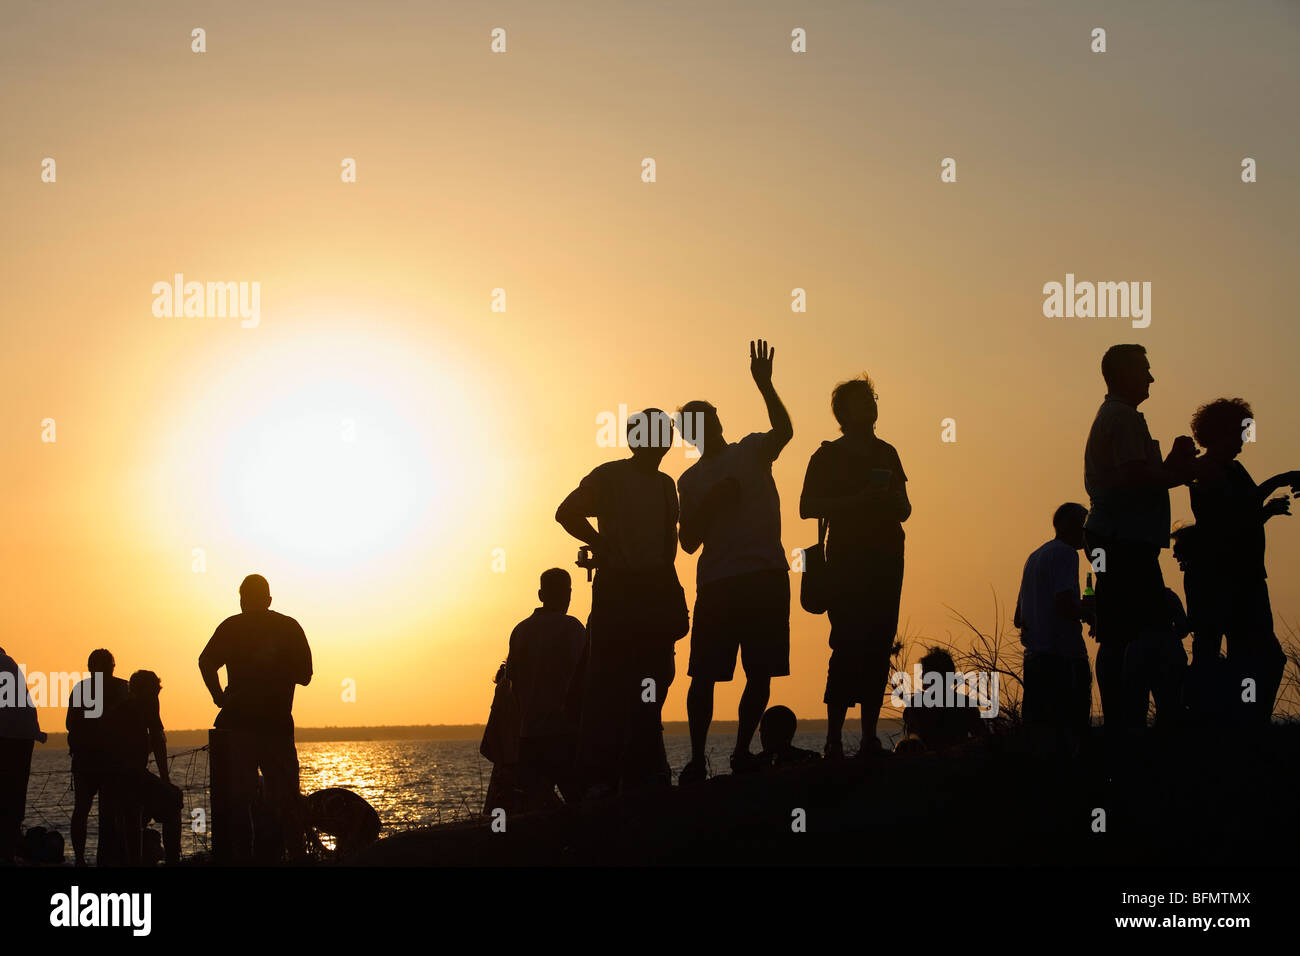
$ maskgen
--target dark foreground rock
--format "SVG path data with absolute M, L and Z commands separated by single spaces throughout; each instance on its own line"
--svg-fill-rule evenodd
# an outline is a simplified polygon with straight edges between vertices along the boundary
M 760 776 L 718 776 L 692 789 L 626 795 L 593 804 L 507 817 L 505 832 L 492 832 L 490 817 L 410 831 L 384 838 L 354 859 L 357 865 L 664 865 L 865 864 L 882 866 L 988 864 L 1171 865 L 1291 865 L 1300 779 L 1300 725 L 1276 726 L 1252 742 L 1221 736 L 1189 735 L 1166 741 L 1151 733 L 1121 761 L 1109 756 L 1096 738 L 1082 758 L 1068 765 L 1034 758 L 1003 737 L 954 755 L 883 756 L 834 764 L 824 762 Z

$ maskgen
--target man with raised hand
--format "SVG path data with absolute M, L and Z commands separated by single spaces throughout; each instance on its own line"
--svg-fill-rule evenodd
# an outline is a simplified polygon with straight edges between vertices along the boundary
M 681 501 L 680 542 L 689 555 L 703 548 L 697 567 L 697 591 L 688 673 L 692 680 L 686 697 L 693 757 L 680 774 L 679 783 L 685 786 L 705 779 L 705 744 L 713 715 L 715 683 L 732 681 L 738 651 L 747 680 L 739 705 L 737 737 L 730 764 L 734 774 L 758 771 L 762 761 L 748 749 L 769 700 L 771 678 L 789 675 L 789 576 L 781 538 L 779 495 L 772 475 L 772 464 L 794 435 L 790 418 L 772 383 L 774 350 L 763 340 L 750 342 L 750 371 L 767 408 L 770 430 L 755 432 L 734 443 L 727 443 L 716 408 L 706 401 L 691 401 L 682 407 L 683 421 L 702 421 L 702 429 L 683 429 L 687 439 L 700 450 L 700 459 L 679 478 Z

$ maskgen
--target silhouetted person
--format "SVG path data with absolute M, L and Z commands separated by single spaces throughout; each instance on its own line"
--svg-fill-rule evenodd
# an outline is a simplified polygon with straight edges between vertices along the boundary
M 684 786 L 705 779 L 705 746 L 713 714 L 715 682 L 732 680 L 739 650 L 747 681 L 740 700 L 736 743 L 730 762 L 734 773 L 761 770 L 761 759 L 750 752 L 750 744 L 769 700 L 771 678 L 789 674 L 789 574 L 781 539 L 779 498 L 771 466 L 793 435 L 792 423 L 772 383 L 772 351 L 763 340 L 750 343 L 750 370 L 767 409 L 771 430 L 752 433 L 736 443 L 727 443 L 716 409 L 708 402 L 694 401 L 682 407 L 683 422 L 703 421 L 702 434 L 687 438 L 700 449 L 700 457 L 678 480 L 681 502 L 680 541 L 689 555 L 704 547 L 697 567 L 697 589 L 688 671 L 691 681 L 687 697 L 692 756 L 678 780 Z
M 1185 688 L 1188 658 L 1182 642 L 1192 631 L 1190 620 L 1180 596 L 1171 588 L 1165 587 L 1165 603 L 1167 618 L 1167 630 L 1163 641 L 1151 644 L 1147 652 L 1152 658 L 1143 665 L 1147 672 L 1153 674 L 1151 697 L 1155 705 L 1154 725 L 1158 728 L 1170 729 L 1184 724 L 1186 719 Z
M 780 767 L 798 765 L 821 759 L 817 752 L 794 746 L 793 739 L 797 730 L 797 719 L 792 710 L 782 705 L 777 705 L 767 709 L 761 718 L 758 730 L 762 751 L 759 757 L 765 767 Z
M 1194 438 L 1205 451 L 1191 489 L 1191 502 L 1205 566 L 1205 602 L 1197 617 L 1204 634 L 1197 636 L 1217 655 L 1221 635 L 1227 637 L 1228 668 L 1236 682 L 1239 701 L 1242 680 L 1253 679 L 1256 689 L 1254 702 L 1241 702 L 1250 724 L 1265 725 L 1270 721 L 1286 659 L 1275 633 L 1266 577 L 1264 523 L 1276 515 L 1290 515 L 1288 497 L 1265 501 L 1273 492 L 1289 485 L 1291 493 L 1300 493 L 1300 471 L 1283 472 L 1257 485 L 1237 458 L 1243 447 L 1243 432 L 1255 420 L 1250 405 L 1241 399 L 1222 399 L 1200 407 L 1191 422 Z
M 1020 630 L 1024 652 L 1022 716 L 1026 725 L 1050 742 L 1049 749 L 1073 755 L 1086 735 L 1090 719 L 1092 692 L 1092 676 L 1080 623 L 1092 615 L 1084 603 L 1079 589 L 1079 551 L 1084 545 L 1084 523 L 1088 510 L 1080 503 L 1065 503 L 1053 515 L 1054 538 L 1032 552 L 1024 566 L 1013 622 Z
M 930 752 L 946 752 L 973 737 L 984 737 L 987 733 L 986 720 L 980 716 L 979 702 L 967 695 L 957 676 L 955 664 L 948 651 L 934 646 L 920 661 L 923 687 L 914 691 L 903 709 L 903 725 L 905 734 L 920 739 Z
M 98 864 L 123 864 L 125 860 L 113 858 L 113 849 L 120 845 L 120 835 L 115 830 L 114 814 L 104 812 L 102 789 L 106 775 L 111 768 L 105 719 L 129 694 L 128 681 L 114 677 L 115 660 L 109 650 L 101 648 L 91 652 L 86 663 L 91 676 L 82 680 L 72 691 L 65 721 L 74 787 L 74 806 L 71 819 L 71 837 L 76 865 L 84 867 L 89 816 L 97 794 L 100 794 L 100 815 Z
M 1154 382 L 1143 345 L 1116 345 L 1107 350 L 1100 365 L 1108 391 L 1091 427 L 1085 450 L 1085 482 L 1091 505 L 1084 529 L 1087 555 L 1097 569 L 1096 597 L 1097 677 L 1107 735 L 1145 727 L 1148 694 L 1158 678 L 1148 665 L 1160 657 L 1150 649 L 1166 644 L 1169 625 L 1159 553 L 1169 543 L 1170 521 L 1169 488 L 1189 482 L 1196 450 L 1189 436 L 1180 436 L 1164 461 L 1138 407 L 1149 395 L 1149 385 Z
M 1234 693 L 1228 678 L 1226 663 L 1221 656 L 1223 632 L 1215 630 L 1216 622 L 1212 603 L 1214 599 L 1212 574 L 1214 563 L 1203 551 L 1203 542 L 1196 524 L 1185 524 L 1171 532 L 1172 554 L 1183 576 L 1186 614 L 1192 634 L 1192 653 L 1184 684 L 1184 697 L 1190 719 L 1204 726 L 1216 727 L 1229 718 L 1230 698 Z
M 518 780 L 528 809 L 554 805 L 557 785 L 568 803 L 581 797 L 574 777 L 582 675 L 579 669 L 587 650 L 587 633 L 581 622 L 567 613 L 571 598 L 571 577 L 565 569 L 553 568 L 542 573 L 538 595 L 543 605 L 512 630 L 505 671 L 519 708 L 519 739 Z
M 45 743 L 47 736 L 40 730 L 36 708 L 28 693 L 25 676 L 15 661 L 0 647 L 0 865 L 13 863 L 16 850 L 21 841 L 32 755 L 35 742 Z
M 677 544 L 678 497 L 673 480 L 658 468 L 672 441 L 672 421 L 659 409 L 648 409 L 630 416 L 627 426 L 631 457 L 597 466 L 558 507 L 555 517 L 564 529 L 591 548 L 596 567 L 588 628 L 590 647 L 580 731 L 580 763 L 593 798 L 609 792 L 621 782 L 624 787 L 671 785 L 670 771 L 664 750 L 661 717 L 663 703 L 675 673 L 674 645 L 689 629 L 684 595 L 674 567 Z M 599 531 L 591 525 L 590 517 L 598 519 Z
M 161 719 L 159 697 L 162 682 L 153 671 L 139 670 L 130 677 L 128 698 L 105 717 L 105 729 L 108 735 L 111 766 L 105 786 L 105 795 L 118 815 L 115 821 L 121 839 L 126 864 L 139 866 L 143 860 L 143 829 L 149 820 L 156 820 L 161 824 L 166 863 L 179 863 L 180 857 L 182 791 L 170 782 L 164 726 Z M 152 753 L 158 772 L 156 776 L 148 771 L 148 760 Z
M 827 521 L 826 574 L 831 593 L 829 607 L 831 653 L 825 695 L 828 720 L 826 754 L 833 759 L 842 756 L 842 728 L 848 707 L 861 703 L 863 754 L 880 751 L 876 728 L 890 667 L 890 657 L 897 628 L 904 565 L 904 522 L 911 513 L 904 470 L 895 448 L 875 435 L 878 412 L 876 391 L 867 376 L 839 384 L 832 392 L 832 410 L 844 435 L 837 440 L 822 443 L 809 462 L 800 500 L 800 517 Z
M 511 689 L 506 670 L 506 662 L 502 661 L 494 677 L 494 692 L 489 715 L 480 746 L 480 754 L 494 764 L 485 795 L 483 813 L 490 816 L 497 808 L 512 813 L 518 806 L 519 727 L 520 723 L 518 703 Z
M 229 777 L 224 799 L 229 801 L 229 818 L 215 822 L 226 829 L 233 859 L 241 861 L 250 858 L 253 838 L 251 812 L 257 789 L 258 770 L 263 776 L 267 806 L 282 835 L 291 859 L 302 859 L 304 842 L 298 760 L 295 746 L 292 707 L 296 684 L 307 685 L 312 678 L 312 659 L 307 639 L 297 620 L 270 610 L 271 596 L 267 579 L 255 573 L 244 578 L 239 590 L 241 613 L 227 618 L 217 628 L 198 659 L 203 679 L 220 711 L 213 726 L 226 733 Z M 227 685 L 223 690 L 217 672 L 224 666 L 227 672 Z

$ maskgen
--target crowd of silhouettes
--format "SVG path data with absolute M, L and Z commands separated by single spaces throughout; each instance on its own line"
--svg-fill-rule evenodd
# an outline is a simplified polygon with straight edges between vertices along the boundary
M 595 467 L 559 505 L 555 520 L 585 547 L 579 565 L 595 571 L 587 625 L 568 614 L 572 589 L 570 573 L 554 567 L 540 575 L 539 607 L 512 632 L 480 749 L 495 764 L 484 807 L 545 808 L 625 791 L 672 786 L 661 721 L 663 704 L 676 673 L 676 642 L 690 634 L 686 704 L 692 753 L 677 781 L 686 788 L 705 781 L 716 683 L 732 681 L 738 657 L 745 677 L 730 768 L 736 775 L 845 756 L 841 732 L 850 707 L 860 706 L 863 759 L 883 751 L 876 729 L 895 650 L 904 566 L 904 525 L 911 513 L 903 466 L 895 448 L 877 436 L 878 394 L 866 375 L 836 385 L 829 404 L 842 434 L 821 444 L 809 461 L 799 499 L 799 516 L 818 521 L 818 545 L 804 552 L 801 604 L 828 617 L 830 655 L 824 695 L 828 728 L 822 754 L 793 746 L 797 723 L 790 708 L 770 705 L 771 679 L 790 674 L 790 586 L 773 465 L 794 436 L 793 424 L 773 384 L 774 349 L 761 339 L 750 343 L 750 373 L 766 407 L 769 428 L 728 442 L 717 407 L 700 399 L 682 404 L 676 417 L 651 407 L 628 418 L 628 457 Z M 1106 392 L 1085 443 L 1083 481 L 1090 504 L 1066 502 L 1052 516 L 1053 535 L 1024 564 L 1014 617 L 1024 649 L 1022 722 L 1033 746 L 1070 758 L 1090 736 L 1093 676 L 1082 626 L 1097 640 L 1095 673 L 1105 739 L 1126 746 L 1146 725 L 1153 702 L 1158 734 L 1198 725 L 1257 729 L 1270 721 L 1287 661 L 1274 631 L 1266 577 L 1264 524 L 1291 511 L 1283 488 L 1300 495 L 1300 471 L 1284 472 L 1257 484 L 1237 459 L 1255 427 L 1252 406 L 1236 397 L 1201 405 L 1163 459 L 1140 411 L 1154 380 L 1142 345 L 1115 345 L 1101 359 Z M 222 862 L 302 860 L 306 845 L 292 711 L 294 689 L 312 679 L 311 651 L 299 622 L 270 609 L 270 584 L 254 573 L 239 588 L 241 612 L 221 622 L 199 657 L 199 671 L 219 711 L 211 738 L 214 851 Z M 159 821 L 165 860 L 179 860 L 181 792 L 170 782 L 157 675 L 145 669 L 118 679 L 112 654 L 99 648 L 88 659 L 89 676 L 73 693 L 66 720 L 75 798 L 71 834 L 76 863 L 85 865 L 89 814 L 99 798 L 99 864 L 146 862 L 145 824 Z M 919 690 L 904 701 L 901 751 L 944 752 L 989 733 L 947 650 L 931 647 L 920 666 L 943 681 L 936 703 Z M 17 664 L 0 649 L 0 678 L 21 689 L 0 711 L 0 863 L 10 861 L 19 847 L 33 747 L 45 739 Z M 659 469 L 677 427 L 699 456 L 677 482 Z M 678 547 L 698 555 L 693 615 L 675 569 Z M 1195 523 L 1170 530 L 1170 490 L 1187 485 Z M 1159 554 L 1170 545 L 1183 578 L 1184 601 L 1164 583 Z M 1080 550 L 1097 586 L 1080 592 Z
M 239 588 L 241 612 L 220 623 L 199 657 L 199 671 L 219 710 L 210 739 L 211 807 L 214 857 L 225 864 L 305 859 L 304 809 L 291 713 L 295 686 L 309 683 L 312 673 L 311 654 L 303 631 L 294 619 L 270 610 L 271 596 L 266 578 L 256 574 L 246 577 Z M 182 790 L 172 782 L 160 706 L 161 679 L 151 670 L 136 670 L 127 681 L 116 676 L 113 653 L 101 648 L 88 655 L 88 675 L 70 693 L 66 724 L 74 797 L 71 832 L 75 864 L 87 865 L 88 822 L 98 800 L 98 846 L 94 861 L 101 866 L 180 862 Z M 12 862 L 19 845 L 34 742 L 45 740 L 19 667 L 0 648 L 0 668 L 21 690 L 19 707 L 0 706 L 0 864 Z M 24 855 L 31 862 L 42 862 L 31 849 Z M 63 858 L 61 843 L 49 862 Z M 226 669 L 226 687 L 221 686 L 220 669 Z M 160 834 L 148 827 L 154 821 L 162 827 Z M 152 755 L 157 773 L 147 770 Z
M 481 750 L 495 765 L 484 807 L 537 808 L 634 789 L 671 786 L 661 715 L 675 673 L 675 643 L 690 633 L 686 703 L 692 755 L 677 776 L 679 787 L 694 786 L 708 777 L 707 746 L 716 683 L 732 681 L 738 657 L 745 675 L 729 769 L 740 775 L 815 759 L 844 760 L 842 729 L 849 708 L 861 707 L 862 759 L 882 752 L 877 727 L 896 644 L 904 564 L 904 523 L 912 512 L 898 451 L 876 435 L 879 396 L 866 375 L 835 386 L 830 407 L 842 434 L 815 450 L 798 499 L 800 516 L 818 521 L 817 563 L 803 569 L 804 607 L 829 616 L 830 657 L 824 695 L 828 728 L 822 753 L 794 748 L 795 716 L 786 706 L 769 707 L 772 678 L 790 674 L 790 586 L 772 465 L 794 436 L 792 422 L 772 382 L 774 350 L 762 339 L 750 343 L 750 371 L 768 412 L 769 428 L 728 442 L 717 407 L 702 399 L 685 402 L 674 417 L 652 407 L 628 418 L 629 457 L 597 466 L 561 504 L 555 519 L 589 551 L 578 565 L 596 569 L 587 626 L 568 614 L 572 579 L 554 567 L 542 575 L 541 606 L 513 631 Z M 1100 363 L 1107 390 L 1085 443 L 1083 481 L 1090 503 L 1065 502 L 1052 515 L 1053 536 L 1026 559 L 1013 618 L 1023 645 L 1024 735 L 1034 749 L 1068 757 L 1080 754 L 1092 727 L 1093 674 L 1082 628 L 1097 640 L 1096 676 L 1106 740 L 1123 741 L 1146 726 L 1152 703 L 1158 732 L 1203 724 L 1254 727 L 1269 722 L 1286 660 L 1273 630 L 1264 571 L 1264 521 L 1290 511 L 1286 497 L 1264 501 L 1281 487 L 1300 494 L 1300 472 L 1286 472 L 1257 486 L 1236 458 L 1253 426 L 1253 410 L 1240 399 L 1219 399 L 1200 408 L 1164 458 L 1138 409 L 1154 380 L 1142 345 L 1118 345 Z M 903 736 L 896 751 L 946 753 L 990 734 L 979 701 L 966 696 L 958 668 L 947 649 L 934 647 L 921 660 L 922 672 L 941 681 L 937 702 L 919 689 L 903 701 Z M 699 455 L 676 482 L 658 469 L 677 427 Z M 698 557 L 693 614 L 674 570 L 677 545 Z M 1170 529 L 1170 488 L 1189 485 L 1195 524 Z M 1169 543 L 1184 577 L 1186 604 L 1164 581 L 1158 559 Z M 1087 554 L 1088 590 L 1080 591 L 1080 550 Z M 1190 666 L 1182 643 L 1192 636 Z M 762 750 L 750 750 L 757 730 Z

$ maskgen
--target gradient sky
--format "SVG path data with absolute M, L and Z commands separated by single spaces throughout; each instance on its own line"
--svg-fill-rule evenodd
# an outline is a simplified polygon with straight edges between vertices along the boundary
M 160 673 L 168 726 L 208 727 L 214 714 L 195 661 L 249 571 L 268 576 L 277 608 L 302 622 L 315 654 L 316 680 L 297 695 L 299 725 L 481 722 L 511 626 L 533 609 L 539 571 L 572 564 L 577 545 L 552 520 L 556 504 L 596 464 L 624 453 L 596 445 L 598 413 L 711 399 L 731 440 L 768 425 L 748 371 L 747 340 L 761 335 L 776 346 L 775 379 L 796 433 L 776 466 L 786 552 L 816 539 L 796 504 L 809 454 L 836 433 L 828 398 L 834 383 L 867 370 L 880 390 L 879 435 L 897 446 L 911 483 L 902 620 L 914 640 L 959 638 L 949 606 L 992 628 L 994 592 L 1010 616 L 1025 555 L 1051 535 L 1050 514 L 1064 500 L 1082 500 L 1082 445 L 1103 393 L 1099 357 L 1114 342 L 1146 344 L 1156 381 L 1143 411 L 1166 452 L 1199 403 L 1228 394 L 1254 403 L 1259 435 L 1242 460 L 1257 480 L 1300 465 L 1295 285 L 1300 204 L 1300 7 L 1290 3 L 767 3 L 140 3 L 131 8 L 28 0 L 8 5 L 0 41 L 0 298 L 4 535 L 0 537 L 0 644 L 31 672 L 81 669 L 91 648 L 112 648 L 122 677 L 143 666 Z M 180 271 L 188 280 L 261 282 L 261 325 L 247 330 L 234 318 L 155 318 L 151 287 Z M 1151 281 L 1152 321 L 1044 318 L 1042 286 L 1069 273 L 1093 281 Z M 773 699 L 810 718 L 822 712 L 828 622 L 797 609 L 792 616 L 792 676 L 774 681 Z M 1270 585 L 1278 618 L 1300 618 L 1300 517 L 1269 522 Z M 686 640 L 665 716 L 684 718 Z M 733 717 L 740 683 L 718 689 L 718 718 Z M 572 612 L 585 620 L 591 593 L 577 569 Z M 679 572 L 693 600 L 695 558 L 680 556 Z M 1185 488 L 1173 492 L 1174 520 L 1191 518 Z M 1108 52 L 1090 53 L 1091 28 L 1107 29 Z M 507 29 L 508 53 L 492 55 L 489 32 Z M 939 182 L 942 158 L 957 159 L 957 183 Z M 808 53 L 790 52 L 792 28 L 807 29 Z M 1258 160 L 1258 183 L 1239 181 L 1245 156 Z M 807 289 L 808 313 L 791 313 L 792 288 Z M 357 159 L 358 182 L 340 182 L 342 158 Z M 207 53 L 190 52 L 193 27 L 207 29 Z M 57 183 L 40 182 L 44 157 L 57 160 Z M 642 158 L 656 159 L 658 182 L 641 182 Z M 956 419 L 957 442 L 941 443 L 941 420 Z M 663 465 L 675 477 L 688 463 L 676 449 Z M 496 287 L 507 290 L 507 312 L 489 310 Z M 41 442 L 44 418 L 56 419 L 57 442 Z M 206 572 L 192 572 L 193 548 L 206 550 Z M 342 419 L 355 421 L 355 442 L 340 441 Z M 343 680 L 356 680 L 356 703 L 341 700 Z

